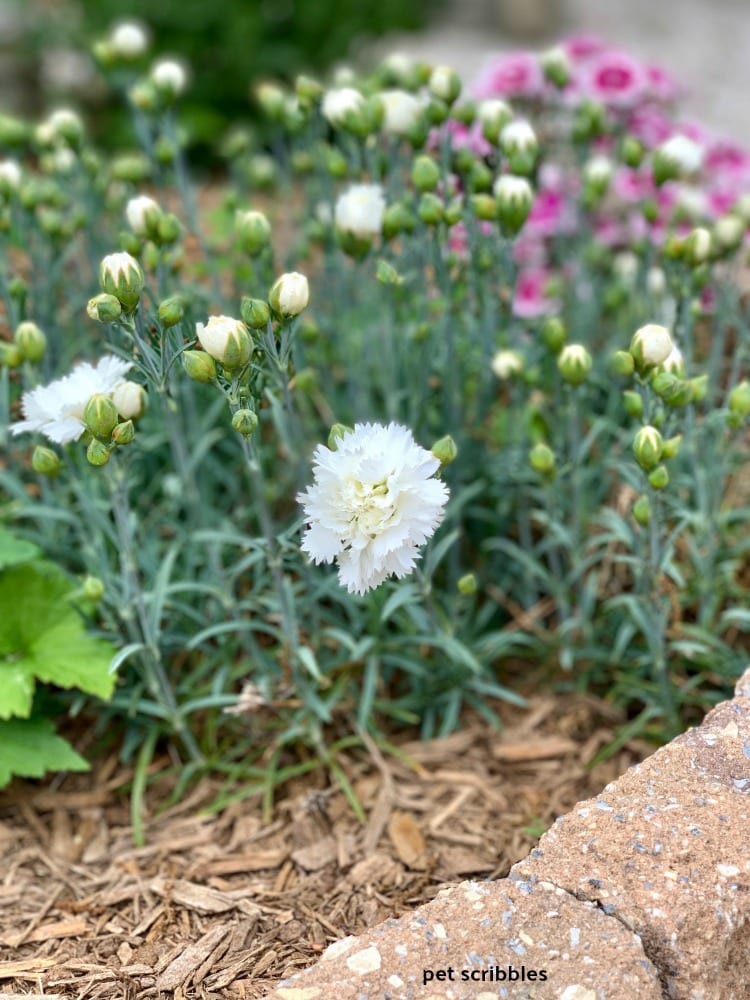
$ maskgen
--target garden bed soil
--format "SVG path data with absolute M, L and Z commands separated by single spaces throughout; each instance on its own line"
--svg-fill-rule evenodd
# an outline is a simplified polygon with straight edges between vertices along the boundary
M 260 796 L 236 801 L 217 814 L 206 811 L 221 786 L 206 778 L 176 806 L 162 810 L 169 788 L 161 773 L 174 765 L 168 756 L 155 762 L 145 804 L 145 847 L 134 846 L 127 789 L 132 776 L 113 758 L 98 762 L 90 774 L 60 777 L 45 783 L 14 783 L 0 798 L 0 995 L 116 1000 L 169 996 L 177 998 L 261 998 L 281 978 L 314 962 L 330 942 L 399 915 L 434 897 L 439 889 L 467 878 L 499 878 L 530 850 L 541 832 L 579 800 L 592 795 L 653 749 L 642 742 L 630 742 L 607 761 L 590 766 L 595 754 L 612 742 L 619 719 L 604 701 L 579 696 L 531 698 L 527 712 L 500 705 L 507 724 L 501 733 L 477 718 L 447 739 L 401 742 L 398 756 L 383 756 L 374 746 L 337 757 L 367 814 L 361 824 L 335 780 L 322 769 L 278 789 L 271 816 L 264 817 Z

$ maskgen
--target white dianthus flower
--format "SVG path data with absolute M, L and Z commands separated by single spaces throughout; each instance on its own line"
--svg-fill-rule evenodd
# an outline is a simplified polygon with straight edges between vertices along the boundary
M 78 364 L 68 375 L 45 386 L 39 386 L 24 393 L 21 402 L 22 411 L 25 419 L 10 425 L 10 432 L 15 435 L 28 432 L 39 432 L 56 444 L 64 444 L 77 440 L 85 430 L 83 414 L 87 404 L 93 396 L 99 394 L 110 395 L 123 380 L 126 372 L 132 367 L 131 363 L 111 355 L 106 355 L 95 365 L 86 362 Z
M 147 50 L 149 43 L 148 33 L 141 23 L 133 21 L 123 21 L 116 25 L 113 29 L 109 39 L 111 47 L 117 56 L 129 59 L 136 58 L 141 55 Z
M 334 220 L 337 228 L 358 238 L 371 239 L 381 233 L 386 204 L 382 186 L 378 184 L 354 184 L 338 197 L 335 207 Z
M 684 173 L 693 173 L 700 169 L 703 161 L 704 151 L 701 145 L 687 136 L 680 134 L 671 137 L 658 147 L 658 152 L 664 157 L 670 160 Z
M 418 122 L 423 111 L 424 101 L 410 92 L 397 89 L 383 90 L 378 96 L 383 108 L 383 131 L 399 136 L 406 136 Z
M 187 86 L 188 76 L 186 69 L 181 63 L 175 60 L 166 58 L 157 61 L 152 67 L 150 73 L 151 80 L 156 87 L 174 96 L 178 96 L 183 93 Z
M 328 90 L 324 95 L 321 106 L 321 111 L 326 120 L 336 127 L 343 124 L 348 116 L 357 113 L 364 106 L 365 98 L 360 92 L 350 87 L 341 87 Z
M 9 190 L 14 190 L 18 189 L 21 183 L 23 176 L 22 170 L 18 162 L 12 159 L 6 159 L 0 162 L 0 187 Z
M 357 424 L 354 430 L 337 439 L 335 452 L 320 444 L 314 454 L 314 484 L 298 497 L 309 523 L 301 545 L 316 564 L 337 561 L 340 581 L 351 592 L 362 594 L 380 584 L 389 576 L 404 577 L 414 569 L 420 548 L 432 535 L 441 521 L 449 494 L 446 485 L 432 478 L 441 463 L 432 453 L 418 445 L 407 428 L 392 423 L 387 426 L 376 424 Z

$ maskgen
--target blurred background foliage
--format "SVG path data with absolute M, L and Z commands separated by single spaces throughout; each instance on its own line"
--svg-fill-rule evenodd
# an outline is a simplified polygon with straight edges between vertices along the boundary
M 0 0 L 0 85 L 4 94 L 3 109 L 35 115 L 62 103 L 71 103 L 87 113 L 98 141 L 107 146 L 121 145 L 129 129 L 128 118 L 117 98 L 106 88 L 90 53 L 92 43 L 118 21 L 136 19 L 149 26 L 152 34 L 152 52 L 182 57 L 192 69 L 191 88 L 183 104 L 182 118 L 204 158 L 231 122 L 250 119 L 257 113 L 250 96 L 253 85 L 266 77 L 290 81 L 301 71 L 326 75 L 336 64 L 356 56 L 358 47 L 391 30 L 417 30 L 440 4 L 434 0 L 381 0 L 376 5 L 353 0 L 158 0 L 57 0 Z

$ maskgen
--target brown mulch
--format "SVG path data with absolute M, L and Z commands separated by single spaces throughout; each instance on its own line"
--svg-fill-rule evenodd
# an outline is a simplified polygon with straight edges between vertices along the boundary
M 337 756 L 365 811 L 367 823 L 359 822 L 334 778 L 320 770 L 279 789 L 270 821 L 264 820 L 259 797 L 234 802 L 217 815 L 205 812 L 219 786 L 206 779 L 180 804 L 160 813 L 166 790 L 156 773 L 146 799 L 146 846 L 134 847 L 128 797 L 120 789 L 130 778 L 112 759 L 101 763 L 91 774 L 70 776 L 45 784 L 17 783 L 0 796 L 0 996 L 121 1000 L 169 996 L 177 1000 L 262 997 L 281 978 L 314 962 L 332 941 L 409 910 L 434 897 L 438 890 L 465 878 L 499 878 L 532 847 L 541 831 L 579 800 L 594 794 L 653 748 L 631 742 L 608 761 L 589 767 L 592 757 L 613 738 L 618 719 L 605 703 L 586 696 L 532 698 L 528 711 L 500 707 L 508 726 L 500 733 L 476 718 L 466 729 L 439 741 L 400 743 L 398 756 L 384 756 L 374 747 Z

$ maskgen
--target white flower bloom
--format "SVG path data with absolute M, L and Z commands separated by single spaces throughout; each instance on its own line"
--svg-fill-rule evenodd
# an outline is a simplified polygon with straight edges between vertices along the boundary
M 533 190 L 530 183 L 526 178 L 510 174 L 503 174 L 496 179 L 493 188 L 494 197 L 499 201 L 514 205 L 526 204 L 530 206 L 533 199 Z
M 335 208 L 334 219 L 337 228 L 358 238 L 370 239 L 380 235 L 386 207 L 386 203 L 382 186 L 378 184 L 354 184 L 338 197 Z
M 700 169 L 703 161 L 704 150 L 700 144 L 684 135 L 676 135 L 668 139 L 658 148 L 658 152 L 664 157 L 671 161 L 683 172 L 687 174 L 693 173 Z
M 22 411 L 25 419 L 10 425 L 10 432 L 15 435 L 28 432 L 39 432 L 56 444 L 64 444 L 77 440 L 84 431 L 83 413 L 90 399 L 97 394 L 111 395 L 132 365 L 125 361 L 112 355 L 106 355 L 95 365 L 86 362 L 76 365 L 70 374 L 47 385 L 37 387 L 24 393 L 21 402 Z
M 185 67 L 174 59 L 160 59 L 151 67 L 150 76 L 152 83 L 161 90 L 169 92 L 174 96 L 182 94 L 187 87 L 188 77 Z
M 510 122 L 503 127 L 500 133 L 500 143 L 502 148 L 506 153 L 525 152 L 536 149 L 538 145 L 537 137 L 531 125 L 526 120 L 519 119 Z
M 0 189 L 11 190 L 16 190 L 20 186 L 23 175 L 20 165 L 14 160 L 10 159 L 6 159 L 0 162 Z
M 333 126 L 338 126 L 344 123 L 348 115 L 357 113 L 365 104 L 365 98 L 360 92 L 350 87 L 342 87 L 332 89 L 326 92 L 322 100 L 321 109 L 323 115 Z
M 151 228 L 151 224 L 161 216 L 161 208 L 154 199 L 146 195 L 141 195 L 130 199 L 126 204 L 125 213 L 127 221 L 134 233 L 140 236 L 145 236 Z
M 499 350 L 493 357 L 491 363 L 492 370 L 498 379 L 503 380 L 507 380 L 523 371 L 523 358 L 516 351 L 510 350 Z
M 424 105 L 423 100 L 406 91 L 398 89 L 391 89 L 380 92 L 378 96 L 383 108 L 383 131 L 399 136 L 406 136 L 417 123 L 422 113 Z
M 112 49 L 117 56 L 128 59 L 136 58 L 141 55 L 147 50 L 149 43 L 148 33 L 142 24 L 132 21 L 124 21 L 116 25 L 112 31 L 109 40 Z
M 604 155 L 595 155 L 586 162 L 583 169 L 583 173 L 584 179 L 594 184 L 608 184 L 611 179 L 614 172 L 614 165 L 611 159 Z
M 421 545 L 430 538 L 443 518 L 449 491 L 444 484 L 432 478 L 441 463 L 434 455 L 417 444 L 408 429 L 391 422 L 387 427 L 379 424 L 357 424 L 354 430 L 337 439 L 335 452 L 320 444 L 314 454 L 314 484 L 298 497 L 309 523 L 301 545 L 316 564 L 337 561 L 340 581 L 351 592 L 362 594 L 380 584 L 389 576 L 404 577 L 414 569 Z

